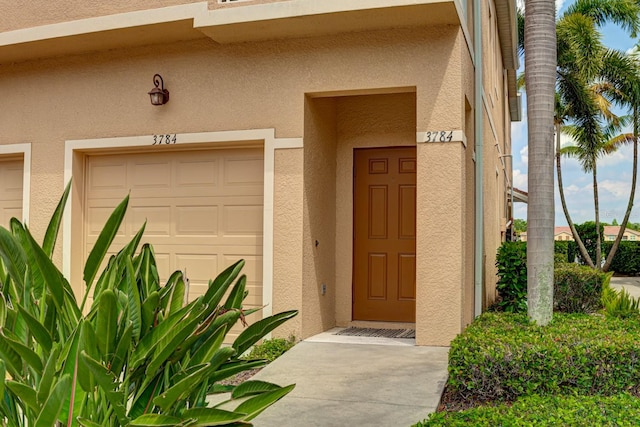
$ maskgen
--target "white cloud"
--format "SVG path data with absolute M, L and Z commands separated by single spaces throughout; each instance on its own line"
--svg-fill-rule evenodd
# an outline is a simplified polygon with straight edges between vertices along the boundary
M 528 145 L 526 145 L 520 150 L 520 154 L 521 160 L 522 162 L 528 164 Z
M 598 184 L 599 188 L 604 189 L 612 194 L 617 198 L 628 198 L 630 193 L 631 185 L 630 181 L 622 181 L 604 180 Z
M 513 183 L 514 187 L 523 190 L 527 191 L 526 190 L 528 187 L 528 177 L 527 173 L 522 173 L 519 169 L 515 169 L 514 171 L 513 169 Z
M 560 10 L 562 9 L 563 5 L 565 2 L 565 0 L 557 0 L 555 1 L 556 7 L 556 14 L 559 14 Z

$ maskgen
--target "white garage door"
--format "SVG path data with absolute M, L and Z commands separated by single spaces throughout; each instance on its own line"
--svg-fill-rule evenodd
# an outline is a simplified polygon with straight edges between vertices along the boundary
M 262 306 L 263 160 L 262 148 L 244 148 L 240 149 L 103 155 L 90 156 L 87 160 L 85 214 L 85 260 L 105 222 L 115 206 L 130 192 L 129 208 L 122 227 L 112 246 L 114 254 L 132 238 L 146 219 L 148 224 L 142 241 L 154 245 L 161 280 L 166 280 L 174 270 L 185 270 L 190 281 L 189 300 L 205 293 L 209 280 L 241 257 L 246 260 L 247 289 L 249 293 L 244 308 Z M 248 321 L 256 321 L 262 315 L 255 313 Z
M 22 221 L 23 185 L 23 160 L 14 158 L 5 160 L 0 159 L 0 226 L 8 227 L 10 219 L 14 217 Z

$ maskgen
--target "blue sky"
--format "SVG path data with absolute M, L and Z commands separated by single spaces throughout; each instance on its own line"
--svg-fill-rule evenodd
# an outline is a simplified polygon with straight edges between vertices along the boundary
M 632 171 L 632 147 L 624 147 L 618 151 L 599 160 L 598 167 L 598 183 L 600 202 L 600 217 L 602 222 L 621 221 L 624 215 L 628 201 Z M 594 207 L 591 175 L 584 174 L 575 160 L 562 159 L 563 181 L 568 208 L 573 222 L 578 223 L 594 219 Z M 523 93 L 523 121 L 512 124 L 512 142 L 514 178 L 514 187 L 527 190 L 527 164 L 528 160 L 526 98 Z M 632 49 L 638 41 L 629 38 L 625 32 L 614 26 L 607 26 L 601 29 L 605 46 L 625 51 Z M 567 225 L 556 187 L 555 222 L 557 227 Z M 639 188 L 636 192 L 635 207 L 630 218 L 630 222 L 640 222 Z M 526 219 L 526 204 L 515 203 L 514 218 Z M 556 0 L 560 15 L 572 1 Z

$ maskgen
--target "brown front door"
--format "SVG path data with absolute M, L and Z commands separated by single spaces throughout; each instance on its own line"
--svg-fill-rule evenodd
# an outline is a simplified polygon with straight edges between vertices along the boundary
M 353 320 L 415 322 L 415 265 L 416 205 L 416 147 L 398 147 L 392 148 L 356 149 L 354 161 L 354 233 Z

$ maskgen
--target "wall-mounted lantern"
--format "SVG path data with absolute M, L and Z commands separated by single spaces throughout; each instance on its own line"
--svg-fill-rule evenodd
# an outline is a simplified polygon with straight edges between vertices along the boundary
M 162 105 L 166 104 L 169 100 L 169 91 L 164 88 L 164 84 L 163 79 L 159 74 L 155 74 L 153 78 L 154 86 L 155 86 L 152 90 L 148 92 L 152 105 Z

